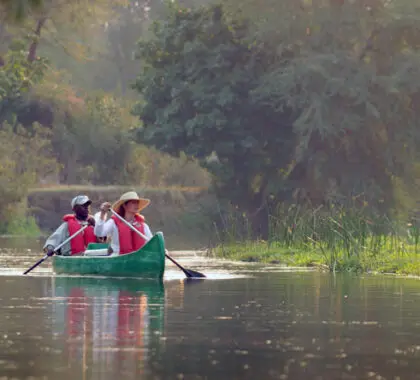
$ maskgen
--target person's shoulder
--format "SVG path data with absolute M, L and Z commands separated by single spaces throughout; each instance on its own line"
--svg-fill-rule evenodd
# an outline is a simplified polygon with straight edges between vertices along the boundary
M 142 223 L 146 223 L 146 219 L 144 215 L 140 214 L 136 214 L 136 216 Z
M 75 220 L 75 215 L 73 214 L 66 214 L 62 217 L 62 221 L 64 222 L 68 222 L 69 221 Z
M 63 221 L 56 229 L 55 232 L 60 232 L 65 229 L 67 228 L 68 224 L 68 223 Z

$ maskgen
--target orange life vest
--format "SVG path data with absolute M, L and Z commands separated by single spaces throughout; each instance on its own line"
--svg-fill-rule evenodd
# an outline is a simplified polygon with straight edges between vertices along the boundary
M 71 359 L 75 359 L 77 356 L 79 347 L 73 342 L 77 342 L 77 338 L 82 339 L 83 337 L 83 330 L 84 324 L 86 317 L 86 307 L 87 303 L 84 298 L 83 290 L 77 288 L 73 288 L 70 292 L 67 305 L 67 334 L 70 338 L 69 342 L 69 355 Z
M 147 241 L 144 239 L 118 218 L 114 216 L 110 217 L 113 219 L 118 229 L 119 237 L 120 251 L 120 255 L 128 253 L 133 252 L 141 248 Z M 144 235 L 144 217 L 139 214 L 135 214 L 135 222 L 133 225 L 136 229 Z
M 148 327 L 146 324 L 147 310 L 148 306 L 147 301 L 147 297 L 144 295 L 139 296 L 130 292 L 120 291 L 118 299 L 118 322 L 116 335 L 118 347 L 134 347 L 145 348 L 144 335 L 148 333 Z M 119 350 L 118 356 L 121 362 L 133 363 L 135 367 L 136 362 L 143 360 L 143 350 L 139 350 L 139 354 L 137 358 L 131 354 L 129 355 L 123 350 Z
M 85 251 L 89 243 L 96 243 L 96 237 L 94 234 L 94 228 L 89 225 L 84 231 L 76 236 L 70 241 L 71 251 L 71 255 L 76 255 L 80 253 Z M 69 235 L 71 236 L 83 227 L 81 225 L 73 214 L 68 214 L 63 217 L 63 221 L 67 222 Z

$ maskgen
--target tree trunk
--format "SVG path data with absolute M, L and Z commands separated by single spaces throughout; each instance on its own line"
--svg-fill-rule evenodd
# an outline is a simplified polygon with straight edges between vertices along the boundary
M 269 236 L 269 209 L 267 201 L 268 200 L 267 195 L 268 197 L 267 189 L 269 181 L 269 175 L 266 175 L 263 179 L 260 187 L 260 191 L 255 195 L 249 205 L 250 206 L 248 214 L 249 215 L 253 233 L 255 239 L 259 239 L 268 240 Z
M 269 211 L 267 206 L 262 206 L 264 207 L 260 208 L 250 216 L 250 220 L 252 228 L 253 236 L 254 239 L 260 239 L 268 241 L 269 237 Z
M 124 58 L 125 58 L 120 44 L 118 44 L 117 51 L 118 49 L 117 58 L 117 65 L 119 73 L 119 85 L 121 93 L 122 96 L 126 95 L 126 89 L 125 76 Z
M 40 38 L 41 34 L 41 31 L 46 21 L 46 17 L 43 17 L 38 20 L 37 25 L 35 32 L 35 36 L 29 48 L 29 52 L 27 58 L 28 62 L 33 62 L 36 58 L 36 53 Z

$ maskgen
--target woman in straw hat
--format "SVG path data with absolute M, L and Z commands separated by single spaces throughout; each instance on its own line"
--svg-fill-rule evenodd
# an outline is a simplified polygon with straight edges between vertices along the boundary
M 130 253 L 139 249 L 153 236 L 149 227 L 145 222 L 144 217 L 139 214 L 141 210 L 148 206 L 150 200 L 139 197 L 136 192 L 132 191 L 122 194 L 120 199 L 112 205 L 112 209 L 131 224 L 147 238 L 146 240 L 133 231 L 133 230 L 114 215 L 109 219 L 105 220 L 107 213 L 111 207 L 110 203 L 106 202 L 101 205 L 99 220 L 97 220 L 94 231 L 96 236 L 101 237 L 111 236 L 111 241 L 110 246 L 114 255 Z

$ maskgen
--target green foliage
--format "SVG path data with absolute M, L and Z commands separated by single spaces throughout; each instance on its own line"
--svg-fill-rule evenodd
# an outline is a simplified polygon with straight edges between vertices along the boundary
M 119 183 L 124 182 L 124 165 L 130 152 L 129 141 L 124 134 L 130 126 L 130 115 L 124 115 L 124 109 L 119 106 L 114 97 L 101 94 L 97 95 L 90 95 L 81 100 L 80 109 L 76 109 L 72 114 L 68 114 L 61 120 L 57 120 L 54 129 L 53 141 L 54 150 L 59 160 L 64 166 L 61 172 L 62 180 L 67 183 L 99 183 L 106 184 L 115 181 Z M 92 168 L 86 171 L 88 167 Z
M 394 201 L 393 193 L 394 179 L 404 176 L 404 180 L 410 181 L 413 164 L 418 158 L 417 145 L 420 137 L 417 126 L 418 119 L 410 103 L 413 96 L 417 96 L 420 87 L 402 83 L 397 77 L 412 77 L 417 69 L 419 56 L 416 48 L 402 51 L 397 47 L 391 53 L 392 64 L 386 64 L 382 54 L 369 54 L 369 60 L 361 59 L 355 50 L 355 44 L 362 41 L 338 45 L 343 31 L 339 28 L 332 37 L 332 31 L 326 27 L 314 32 L 300 48 L 296 46 L 292 56 L 288 51 L 279 56 L 280 63 L 268 70 L 254 94 L 258 100 L 277 110 L 287 104 L 297 115 L 293 128 L 299 136 L 299 142 L 292 157 L 294 167 L 289 176 L 309 197 L 337 201 L 351 194 L 362 194 L 371 205 L 381 208 L 379 201 L 386 207 L 392 206 Z M 358 28 L 358 16 L 354 9 L 347 9 L 346 21 L 353 28 Z M 325 41 L 329 38 L 337 39 L 336 43 L 318 46 L 315 41 Z M 393 29 L 394 25 L 383 27 Z
M 111 83 L 115 74 L 108 72 L 103 73 L 102 54 L 107 49 L 116 53 L 124 51 L 119 63 L 124 74 L 117 80 L 125 86 L 134 76 L 135 64 L 130 65 L 140 24 L 149 17 L 142 4 L 106 0 L 58 1 L 45 0 L 38 3 L 27 1 L 8 2 L 4 0 L 0 3 L 0 11 L 7 10 L 7 23 L 0 24 L 0 129 L 3 149 L 0 171 L 0 195 L 6 201 L 0 208 L 1 232 L 18 233 L 23 230 L 33 230 L 32 221 L 26 218 L 23 202 L 29 187 L 50 183 L 141 185 L 164 186 L 207 186 L 209 176 L 195 161 L 183 156 L 180 160 L 132 142 L 131 130 L 138 124 L 130 112 L 131 104 L 127 100 L 102 92 L 85 92 L 97 78 L 108 76 Z M 83 89 L 75 87 L 73 77 L 78 75 L 78 69 Z M 48 66 L 46 58 L 39 58 L 38 54 L 49 56 L 54 65 Z M 56 66 L 67 67 L 70 72 L 56 70 Z M 116 40 L 111 40 L 112 31 L 118 35 Z M 120 18 L 113 17 L 115 11 L 120 11 Z M 132 21 L 122 33 L 128 18 Z M 115 90 L 115 80 L 108 89 Z M 105 87 L 100 83 L 95 87 Z
M 22 236 L 29 237 L 37 237 L 41 236 L 41 231 L 34 217 L 30 215 L 27 215 L 27 210 L 25 209 L 20 212 L 15 213 L 13 217 L 2 232 L 8 235 Z
M 24 105 L 25 99 L 33 85 L 41 81 L 45 72 L 47 61 L 44 59 L 38 59 L 31 63 L 28 62 L 23 41 L 15 41 L 10 47 L 10 49 L 4 58 L 5 64 L 0 67 L 0 122 L 7 120 L 11 122 L 16 114 Z
M 62 67 L 71 68 L 77 84 L 86 88 L 101 89 L 127 97 L 133 97 L 137 94 L 130 88 L 139 71 L 138 62 L 134 59 L 137 41 L 141 38 L 145 38 L 149 33 L 149 28 L 154 20 L 163 18 L 165 14 L 165 1 L 129 0 L 112 5 L 113 12 L 101 28 L 97 29 L 95 37 L 95 53 L 88 62 L 79 63 L 75 62 L 70 67 L 68 58 L 60 59 L 58 64 Z M 209 1 L 205 0 L 198 1 L 184 0 L 180 2 L 186 6 L 196 6 Z
M 22 221 L 26 218 L 23 212 L 16 212 L 21 209 L 20 205 L 25 199 L 29 188 L 40 181 L 41 179 L 55 174 L 58 168 L 56 160 L 51 155 L 52 152 L 48 134 L 50 132 L 39 126 L 35 125 L 33 129 L 30 133 L 20 126 L 13 130 L 11 126 L 4 122 L 0 131 L 0 198 L 3 200 L 0 208 L 0 232 L 10 232 L 9 228 L 11 223 L 18 219 Z
M 138 134 L 139 141 L 176 156 L 182 151 L 195 158 L 214 175 L 216 187 L 220 194 L 254 215 L 261 214 L 260 225 L 269 212 L 260 213 L 284 201 L 296 201 L 313 205 L 334 204 L 361 207 L 367 202 L 371 208 L 392 215 L 390 210 L 401 205 L 398 193 L 418 197 L 413 179 L 415 164 L 419 161 L 418 146 L 420 135 L 417 125 L 420 116 L 415 106 L 420 87 L 413 79 L 418 71 L 420 37 L 415 21 L 420 17 L 419 8 L 409 1 L 400 3 L 397 11 L 393 3 L 385 13 L 383 1 L 374 2 L 369 10 L 360 2 L 302 2 L 291 1 L 261 3 L 252 0 L 245 2 L 242 12 L 231 4 L 227 14 L 222 6 L 213 6 L 192 10 L 171 6 L 165 21 L 154 25 L 152 38 L 139 44 L 139 52 L 144 68 L 135 85 L 142 98 L 134 111 L 144 123 Z M 354 196 L 358 199 L 357 205 L 350 201 Z
M 251 241 L 234 244 L 220 244 L 209 252 L 214 257 L 247 262 L 285 265 L 289 267 L 315 267 L 336 272 L 367 273 L 390 273 L 419 276 L 420 274 L 420 267 L 418 259 L 418 251 L 416 247 L 412 245 L 405 245 L 405 253 L 395 253 L 385 245 L 388 237 L 383 237 L 385 244 L 380 252 L 373 256 L 368 249 L 363 250 L 359 256 L 348 257 L 344 251 L 322 252 L 316 249 L 298 248 L 288 248 L 281 244 L 269 244 L 265 241 Z
M 0 11 L 4 13 L 9 20 L 16 22 L 23 20 L 31 10 L 39 10 L 44 0 L 0 0 Z
M 138 65 L 134 58 L 136 43 L 140 37 L 144 35 L 151 23 L 150 17 L 150 13 L 155 11 L 162 4 L 158 2 L 149 3 L 144 1 L 137 1 L 131 0 L 114 8 L 116 14 L 103 30 L 104 44 L 103 53 L 90 64 L 92 70 L 99 65 L 104 68 L 96 76 L 93 85 L 102 88 L 127 96 L 131 95 L 130 86 L 138 72 Z M 149 12 L 144 11 L 150 8 Z
M 323 261 L 323 256 L 318 252 L 299 249 L 288 248 L 280 244 L 270 244 L 268 245 L 266 241 L 256 240 L 258 241 L 249 241 L 233 244 L 221 244 L 213 248 L 209 251 L 209 255 L 219 258 L 234 260 L 238 261 L 271 264 L 280 264 L 292 267 L 302 267 L 319 266 Z
M 278 134 L 268 133 L 274 126 L 273 113 L 253 101 L 249 92 L 256 87 L 258 78 L 264 71 L 270 56 L 262 52 L 252 50 L 243 39 L 246 34 L 246 24 L 228 24 L 224 17 L 220 6 L 212 6 L 204 9 L 192 10 L 173 7 L 165 23 L 155 23 L 153 39 L 139 43 L 139 53 L 145 68 L 137 80 L 135 87 L 145 100 L 136 107 L 135 112 L 141 119 L 144 126 L 139 130 L 138 141 L 157 147 L 161 151 L 177 156 L 182 152 L 196 159 L 214 175 L 217 190 L 243 206 L 259 207 L 267 194 L 271 179 L 275 179 L 279 168 L 287 164 L 284 160 L 287 155 L 278 155 L 279 150 L 288 151 L 287 142 L 293 139 L 289 115 L 283 115 L 283 125 L 277 129 Z M 264 172 L 259 169 L 264 166 Z
M 308 198 L 315 204 L 325 201 L 342 203 L 351 196 L 357 195 L 361 199 L 369 202 L 370 206 L 383 210 L 402 205 L 396 193 L 403 193 L 416 198 L 414 166 L 419 159 L 417 145 L 420 137 L 417 126 L 419 116 L 413 106 L 419 94 L 418 84 L 411 82 L 418 69 L 420 35 L 417 27 L 420 11 L 417 4 L 411 0 L 389 3 L 373 0 L 367 6 L 365 1 L 278 2 L 268 1 L 263 8 L 257 1 L 249 0 L 240 4 L 242 14 L 252 18 L 253 34 L 257 36 L 258 43 L 277 50 L 277 58 L 261 79 L 260 85 L 253 93 L 256 100 L 279 112 L 287 105 L 295 113 L 294 130 L 298 136 L 288 175 L 301 198 Z M 234 0 L 229 2 L 231 15 L 240 5 Z
M 194 162 L 185 158 L 179 160 L 133 142 L 131 132 L 137 120 L 130 114 L 130 102 L 126 103 L 109 94 L 103 93 L 90 93 L 83 98 L 73 97 L 69 91 L 62 101 L 56 93 L 49 100 L 55 104 L 55 120 L 51 138 L 54 149 L 54 155 L 62 165 L 60 172 L 60 182 L 71 184 L 103 184 L 133 185 L 146 184 L 152 186 L 169 186 L 173 185 L 194 186 L 206 186 L 208 182 L 206 172 Z M 38 88 L 37 97 L 42 96 L 50 87 L 46 86 L 42 89 Z M 69 107 L 68 102 L 72 98 L 74 102 L 73 107 Z
M 185 158 L 179 160 L 138 145 L 132 142 L 131 130 L 136 124 L 136 118 L 131 115 L 130 110 L 131 106 L 130 102 L 102 92 L 83 94 L 69 85 L 65 73 L 50 70 L 44 75 L 45 62 L 41 59 L 28 63 L 22 45 L 17 44 L 15 49 L 6 54 L 7 64 L 0 68 L 0 76 L 2 80 L 0 104 L 4 111 L 2 119 L 10 120 L 16 132 L 18 120 L 25 120 L 26 133 L 32 131 L 31 123 L 40 121 L 51 128 L 50 138 L 53 148 L 53 154 L 60 164 L 59 174 L 57 178 L 51 176 L 41 179 L 51 182 L 95 184 L 136 184 L 144 183 L 156 186 L 178 185 L 207 186 L 207 174 L 195 163 Z M 185 167 L 189 170 L 184 175 Z
M 209 173 L 201 168 L 197 162 L 188 158 L 182 154 L 179 158 L 175 158 L 167 154 L 165 154 L 153 148 L 138 144 L 132 144 L 130 147 L 130 155 L 125 164 L 125 172 L 127 176 L 127 182 L 135 184 L 146 184 L 153 187 L 164 188 L 168 186 L 193 187 L 207 188 L 210 184 L 210 180 Z
M 103 69 L 102 62 L 106 48 L 106 40 L 104 31 L 109 22 L 115 18 L 115 9 L 128 2 L 125 0 L 42 0 L 35 11 L 27 12 L 19 23 L 10 22 L 0 27 L 0 50 L 4 44 L 7 50 L 8 41 L 12 38 L 25 38 L 29 39 L 27 55 L 29 60 L 33 60 L 38 54 L 49 58 L 57 68 L 69 70 L 73 75 L 73 84 L 92 89 L 91 85 Z M 96 65 L 88 65 L 88 61 L 95 61 Z M 105 87 L 97 84 L 96 89 L 102 89 Z M 17 0 L 16 2 L 28 3 L 28 1 Z
M 419 274 L 419 267 L 417 258 L 420 250 L 419 240 L 420 236 L 418 224 L 397 223 L 382 215 L 372 215 L 367 207 L 363 210 L 339 208 L 309 210 L 299 205 L 293 205 L 287 208 L 279 208 L 274 216 L 270 216 L 268 241 L 252 240 L 247 219 L 244 215 L 237 212 L 225 212 L 222 216 L 222 223 L 216 232 L 217 239 L 211 253 L 219 257 L 247 261 L 285 264 L 291 266 L 322 266 L 332 271 L 364 272 L 373 271 L 412 274 Z

